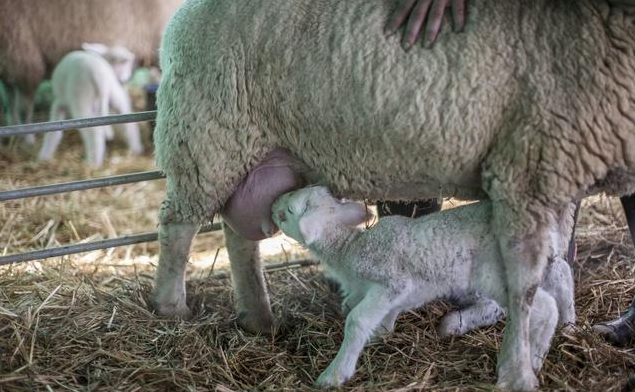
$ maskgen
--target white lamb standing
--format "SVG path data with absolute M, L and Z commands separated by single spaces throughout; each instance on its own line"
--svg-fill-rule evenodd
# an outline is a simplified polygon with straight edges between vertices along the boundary
M 503 260 L 493 231 L 491 202 L 485 201 L 451 209 L 417 219 L 396 216 L 383 218 L 368 230 L 355 227 L 367 220 L 366 208 L 359 203 L 338 201 L 323 187 L 310 187 L 287 193 L 276 200 L 272 212 L 273 220 L 284 233 L 298 241 L 322 261 L 326 272 L 340 284 L 344 295 L 343 311 L 350 311 L 346 319 L 344 339 L 336 357 L 316 381 L 320 386 L 337 386 L 351 378 L 361 351 L 371 336 L 384 332 L 392 332 L 399 312 L 421 306 L 440 298 L 453 300 L 463 309 L 445 315 L 438 328 L 439 336 L 460 335 L 479 327 L 493 324 L 505 315 L 507 303 Z M 557 323 L 572 325 L 575 320 L 572 273 L 564 258 L 573 221 L 571 207 L 557 232 L 550 233 L 551 255 L 541 286 L 537 290 L 530 311 L 530 347 L 533 371 L 539 372 Z
M 133 53 L 121 46 L 108 47 L 102 44 L 82 44 L 83 51 L 75 51 L 66 55 L 54 69 L 51 80 L 54 98 L 50 111 L 50 121 L 71 118 L 82 118 L 108 115 L 111 109 L 120 114 L 127 114 L 132 112 L 130 99 L 122 84 L 131 77 L 135 57 Z M 103 164 L 107 140 L 112 139 L 114 135 L 111 126 L 79 129 L 86 149 L 86 161 L 90 166 L 99 167 Z M 46 160 L 52 158 L 62 138 L 62 131 L 45 133 L 43 144 L 38 155 L 38 160 Z M 136 123 L 122 124 L 123 132 L 131 153 L 136 154 L 143 152 L 139 128 Z

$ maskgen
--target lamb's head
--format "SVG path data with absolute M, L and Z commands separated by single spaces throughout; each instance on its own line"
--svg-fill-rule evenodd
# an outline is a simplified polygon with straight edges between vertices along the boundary
M 283 194 L 275 201 L 272 208 L 272 221 L 287 235 L 304 245 L 309 245 L 323 237 L 324 233 L 337 226 L 352 228 L 366 221 L 368 217 L 367 211 L 364 205 L 355 202 L 341 201 L 332 196 L 325 187 L 314 186 Z
M 115 46 L 109 47 L 99 43 L 82 43 L 82 49 L 91 52 L 96 53 L 103 57 L 112 67 L 119 81 L 123 83 L 130 79 L 134 67 L 135 55 L 126 48 L 122 46 Z

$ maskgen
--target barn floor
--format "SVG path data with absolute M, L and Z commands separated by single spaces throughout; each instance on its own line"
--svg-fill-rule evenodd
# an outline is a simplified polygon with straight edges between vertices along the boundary
M 138 245 L 0 268 L 0 391 L 111 391 L 182 390 L 187 391 L 290 390 L 312 390 L 312 383 L 334 356 L 342 339 L 342 319 L 338 314 L 338 298 L 322 280 L 318 267 L 285 268 L 266 274 L 275 313 L 282 327 L 273 337 L 250 336 L 237 328 L 227 270 L 227 258 L 220 234 L 205 234 L 196 239 L 189 271 L 188 294 L 195 318 L 185 321 L 154 316 L 147 304 L 157 251 L 156 244 Z M 633 297 L 635 258 L 618 201 L 603 196 L 585 201 L 577 231 L 578 259 L 574 266 L 579 324 L 571 335 L 557 334 L 540 375 L 542 390 L 618 392 L 635 367 L 635 353 L 632 348 L 614 348 L 594 335 L 589 326 L 615 317 L 626 308 Z M 357 375 L 343 390 L 430 391 L 488 391 L 494 389 L 496 356 L 504 323 L 443 342 L 436 337 L 435 325 L 450 306 L 440 303 L 400 316 L 395 333 L 368 346 L 360 359 Z M 157 181 L 41 198 L 0 203 L 0 252 L 5 254 L 63 244 L 156 230 L 156 212 L 163 195 L 163 181 Z M 151 157 L 128 158 L 120 144 L 110 149 L 107 169 L 92 172 L 81 167 L 79 138 L 70 134 L 57 162 L 45 164 L 28 161 L 29 150 L 0 147 L 0 190 L 99 176 L 154 169 Z M 281 237 L 266 241 L 263 252 L 268 262 L 278 262 L 307 256 L 291 242 Z

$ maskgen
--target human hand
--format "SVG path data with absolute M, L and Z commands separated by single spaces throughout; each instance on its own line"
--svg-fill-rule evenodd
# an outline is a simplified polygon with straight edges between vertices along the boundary
M 402 45 L 407 51 L 416 41 L 427 19 L 427 26 L 424 39 L 424 45 L 430 47 L 436 40 L 441 29 L 445 10 L 448 6 L 452 8 L 452 14 L 454 31 L 460 31 L 464 28 L 466 16 L 466 4 L 467 0 L 401 0 L 400 4 L 392 13 L 384 30 L 387 35 L 393 34 L 406 23 L 406 28 L 402 40 Z

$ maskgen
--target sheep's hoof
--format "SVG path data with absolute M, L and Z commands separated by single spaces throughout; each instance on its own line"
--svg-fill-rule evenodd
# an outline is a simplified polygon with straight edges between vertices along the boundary
M 274 335 L 276 331 L 276 326 L 275 322 L 271 313 L 261 314 L 254 315 L 253 313 L 242 312 L 238 314 L 238 324 L 241 328 L 250 333 L 257 334 L 270 335 Z
M 500 370 L 499 377 L 497 384 L 498 388 L 508 391 L 531 391 L 539 387 L 539 381 L 532 370 L 524 371 L 520 370 L 516 371 L 510 371 L 505 372 Z
M 157 313 L 163 316 L 170 317 L 178 317 L 184 320 L 188 320 L 194 315 L 187 305 L 183 304 L 156 304 L 156 302 L 154 307 Z

